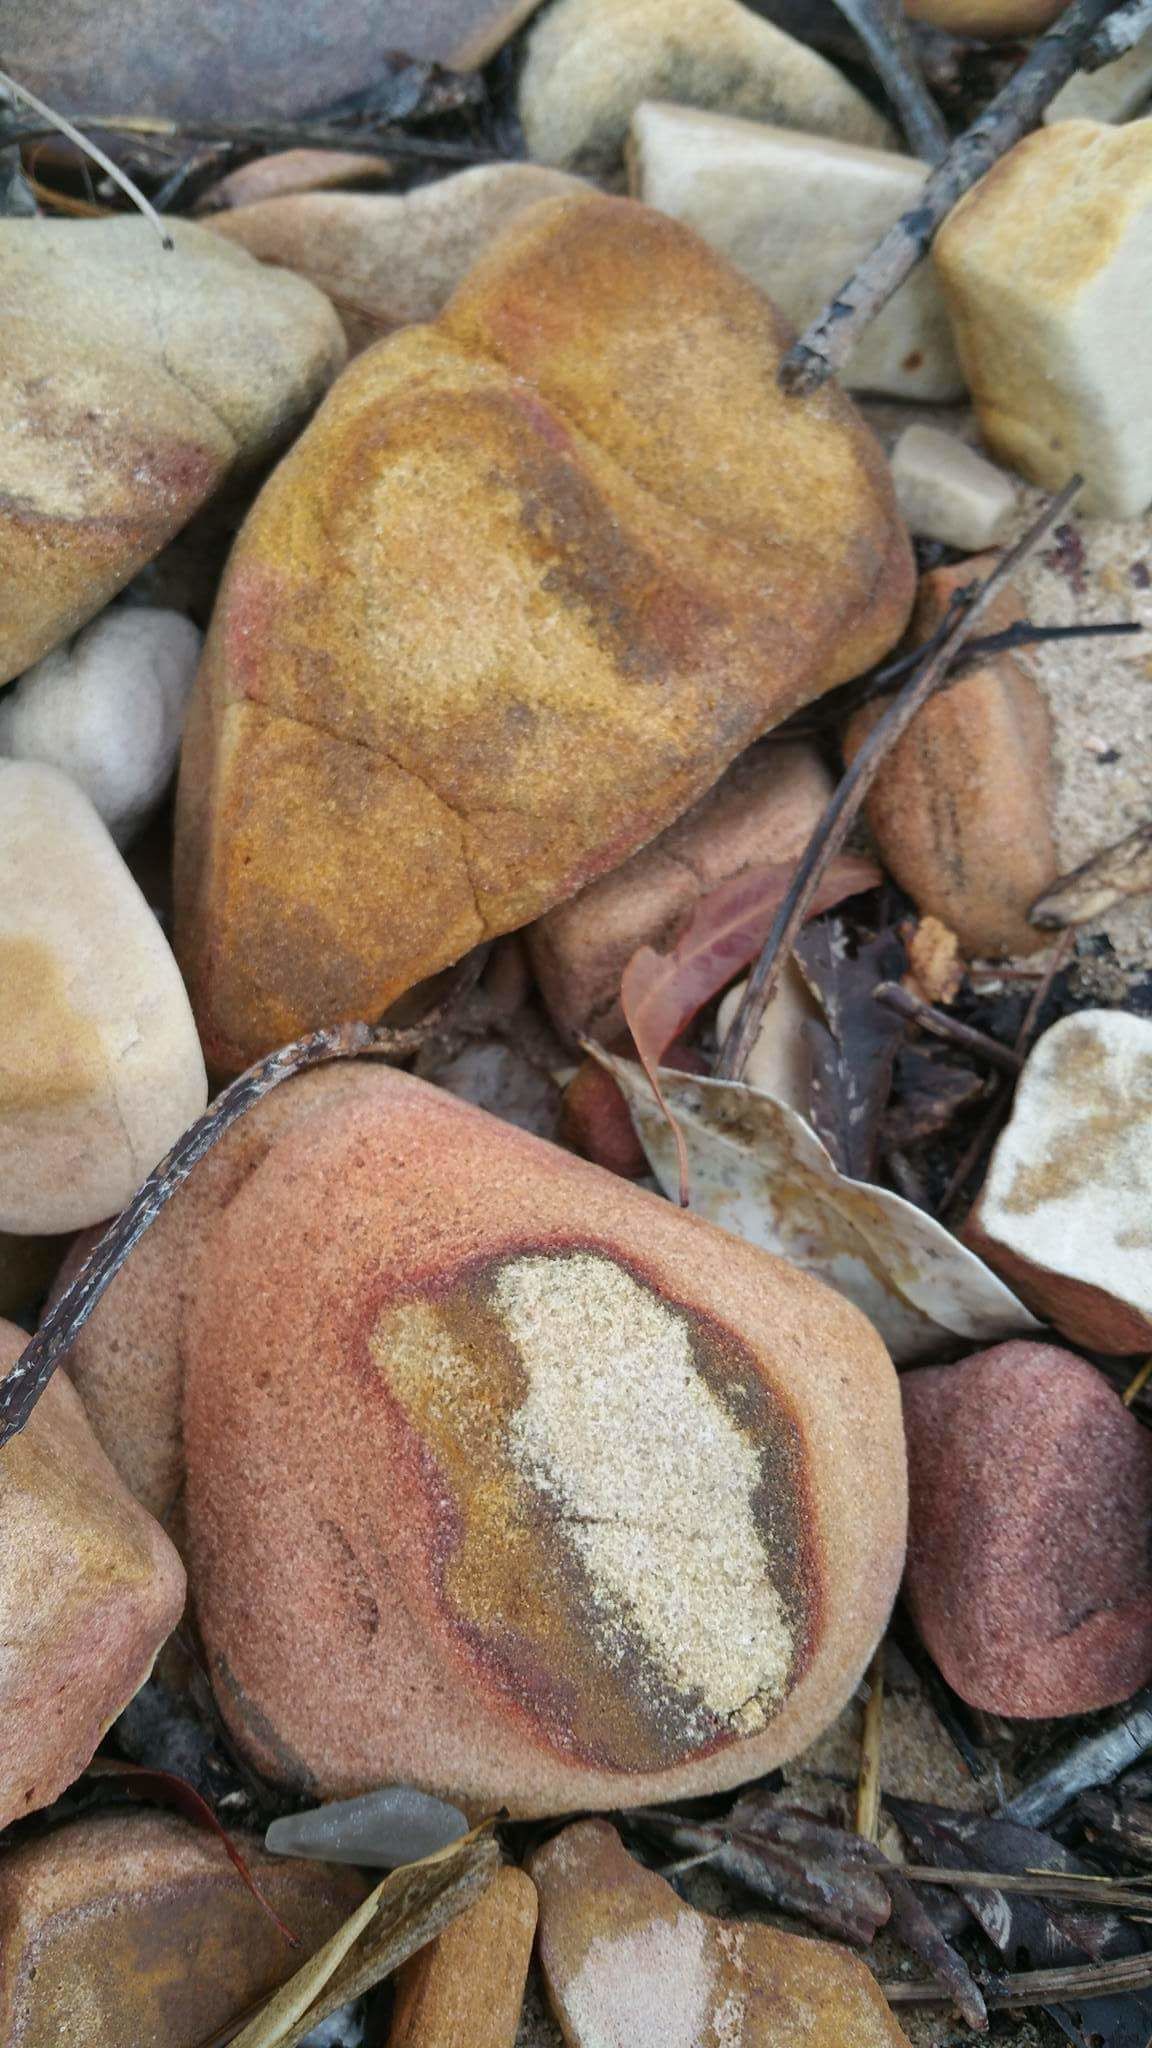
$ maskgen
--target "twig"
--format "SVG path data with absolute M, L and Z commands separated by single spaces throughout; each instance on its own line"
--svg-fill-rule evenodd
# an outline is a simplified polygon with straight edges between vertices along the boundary
M 1036 43 L 1027 59 L 931 173 L 917 202 L 891 227 L 785 356 L 778 377 L 783 389 L 798 396 L 812 392 L 847 363 L 865 328 L 893 296 L 928 250 L 937 231 L 960 198 L 1039 121 L 1044 109 L 1079 66 L 1082 54 L 1105 17 L 1116 8 L 1117 0 L 1075 0 Z
M 1114 61 L 1133 48 L 1152 27 L 1152 0 L 1127 0 L 1092 37 L 1081 59 L 1081 69 L 1095 70 Z
M 987 2005 L 999 2009 L 1033 2005 L 1047 2005 L 1070 1999 L 1095 1999 L 1152 1987 L 1152 1951 L 1110 1961 L 992 1976 L 983 1990 Z M 916 1981 L 881 1981 L 880 1988 L 890 2004 L 947 2003 L 951 1995 L 938 1983 L 930 1980 Z
M 1083 924 L 1099 916 L 1127 897 L 1152 892 L 1152 819 L 1059 879 L 1032 904 L 1028 920 L 1041 929 L 1057 929 Z
M 959 1870 L 946 1867 L 899 1865 L 900 1874 L 909 1882 L 967 1890 L 991 1890 L 1028 1896 L 1065 1898 L 1099 1910 L 1152 1913 L 1152 1891 L 1119 1883 L 1109 1876 L 1038 1871 L 1014 1875 Z M 1152 1878 L 1139 1880 L 1139 1885 L 1152 1886 Z
M 0 69 L 0 87 L 14 94 L 27 104 L 49 124 L 48 132 L 59 131 L 86 155 L 96 162 L 154 226 L 164 249 L 171 250 L 175 243 L 154 208 L 131 178 L 109 157 L 68 119 L 62 116 L 4 71 Z M 6 144 L 21 138 L 6 135 L 2 138 Z M 85 125 L 100 126 L 100 122 L 92 122 Z
M 1058 1763 L 1000 1808 L 1000 1817 L 1034 1827 L 1042 1827 L 1081 1792 L 1111 1782 L 1152 1749 L 1152 1686 L 1137 1695 L 1109 1728 L 1094 1732 L 1073 1746 Z
M 879 983 L 874 992 L 875 999 L 934 1036 L 959 1046 L 1009 1074 L 1017 1075 L 1024 1064 L 1021 1056 L 987 1034 L 950 1016 L 897 983 Z
M 855 1830 L 862 1839 L 875 1843 L 878 1839 L 881 1808 L 881 1783 L 885 1664 L 884 1644 L 882 1640 L 874 1653 L 867 1675 L 869 1692 L 864 1711 L 855 1810 Z
M 855 29 L 897 113 L 911 152 L 929 163 L 938 163 L 947 152 L 950 138 L 947 127 L 927 87 L 901 0 L 834 0 L 838 8 Z
M 1123 1405 L 1131 1407 L 1152 1376 L 1152 1356 L 1150 1356 L 1132 1378 L 1121 1396 Z
M 717 1078 L 739 1079 L 755 1043 L 767 1004 L 826 866 L 839 853 L 880 767 L 931 695 L 940 686 L 988 605 L 1063 515 L 1083 481 L 1075 476 L 1046 506 L 1019 541 L 1005 553 L 976 590 L 941 642 L 914 667 L 904 686 L 870 732 L 846 772 L 814 832 L 747 984 L 714 1070 Z
M 218 122 L 190 119 L 186 121 L 128 116 L 82 115 L 85 127 L 132 137 L 144 143 L 177 140 L 208 144 L 225 144 L 255 152 L 303 147 L 463 165 L 512 161 L 497 149 L 414 135 L 400 128 L 374 126 L 263 122 Z M 51 116 L 51 121 L 92 154 L 126 190 L 130 184 L 112 162 L 58 117 Z M 44 129 L 28 127 L 0 134 L 4 145 L 39 139 Z M 37 110 L 49 118 L 49 110 L 36 101 Z M 150 213 L 147 202 L 132 188 L 133 193 Z

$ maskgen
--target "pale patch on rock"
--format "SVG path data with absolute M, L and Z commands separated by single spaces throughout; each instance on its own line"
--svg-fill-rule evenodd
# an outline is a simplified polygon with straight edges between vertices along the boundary
M 653 1919 L 614 1935 L 600 1935 L 590 1943 L 585 1959 L 566 1989 L 566 2013 L 577 2041 L 605 2048 L 699 2048 L 713 2009 L 712 1974 L 705 1920 L 687 1911 L 671 1921 Z M 626 2030 L 613 2022 L 626 2018 Z

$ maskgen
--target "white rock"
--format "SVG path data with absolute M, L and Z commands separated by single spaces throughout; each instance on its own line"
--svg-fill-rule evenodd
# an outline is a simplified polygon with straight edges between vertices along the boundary
M 87 794 L 119 846 L 128 844 L 160 801 L 176 766 L 186 700 L 196 669 L 202 637 L 191 621 L 173 611 L 141 606 L 112 609 L 30 669 L 0 701 L 0 754 L 55 766 L 72 777 Z
M 71 779 L 42 764 L 0 759 L 0 1229 L 23 1234 L 65 1232 L 99 1221 L 120 1209 L 183 1129 L 203 1111 L 208 1094 L 203 1060 L 183 982 L 161 931 L 92 805 Z
M 809 1119 L 811 1108 L 811 1055 L 803 1028 L 806 1021 L 819 1018 L 819 1011 L 795 962 L 790 957 L 785 963 L 774 992 L 769 1001 L 741 1079 Z M 717 1042 L 722 1044 L 733 1022 L 747 983 L 741 980 L 724 997 L 717 1012 Z
M 1067 82 L 1045 111 L 1044 122 L 1050 124 L 1076 118 L 1084 118 L 1113 123 L 1126 121 L 1146 108 L 1152 96 L 1152 35 L 1152 30 L 1121 58 L 1093 72 L 1079 71 Z
M 695 107 L 713 107 L 799 129 L 882 147 L 895 139 L 888 123 L 833 65 L 735 0 L 556 0 L 529 32 L 527 58 L 520 86 L 519 109 L 530 156 L 537 161 L 598 176 L 617 172 L 632 114 L 644 99 L 664 99 Z
M 913 158 L 855 144 L 652 101 L 639 106 L 633 118 L 630 156 L 633 188 L 638 198 L 689 225 L 764 290 L 798 329 L 807 324 L 891 223 L 918 198 L 928 167 Z M 930 260 L 923 262 L 885 310 L 869 325 L 843 379 L 851 387 L 922 400 L 951 400 L 963 395 L 964 386 L 941 293 Z
M 1017 492 L 1010 478 L 953 434 L 918 423 L 905 429 L 895 444 L 891 459 L 891 472 L 899 508 L 912 534 L 976 553 L 1000 542 L 1017 503 Z

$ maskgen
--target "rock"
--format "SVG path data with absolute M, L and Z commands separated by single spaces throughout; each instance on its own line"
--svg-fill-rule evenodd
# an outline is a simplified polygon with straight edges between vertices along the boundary
M 647 842 L 702 795 L 752 737 L 884 652 L 907 617 L 910 559 L 879 450 L 835 390 L 797 407 L 774 382 L 785 334 L 768 304 L 684 228 L 628 200 L 546 201 L 504 232 L 432 327 L 404 329 L 357 360 L 261 493 L 232 554 L 193 698 L 183 753 L 177 831 L 177 942 L 212 1065 L 223 1073 L 322 1021 L 381 1014 L 396 997 L 488 937 L 527 923 Z
M 147 220 L 128 216 L 98 221 L 0 220 L 6 318 L 0 444 L 8 498 L 0 509 L 0 530 L 6 563 L 6 601 L 0 639 L 0 682 L 20 673 L 92 617 L 182 526 L 238 465 L 262 461 L 291 435 L 339 368 L 346 353 L 338 321 L 327 301 L 302 279 L 266 269 L 200 226 L 171 221 L 175 247 L 166 251 Z
M 969 1704 L 998 1714 L 1027 1717 L 1082 1714 L 1122 1702 L 1152 1678 L 1152 1440 L 1101 1373 L 1068 1350 L 1018 1340 L 976 1354 L 959 1364 L 917 1370 L 902 1377 L 909 1457 L 910 1525 L 905 1597 L 926 1644 L 948 1682 Z
M 415 1785 L 473 1811 L 504 1805 L 517 1816 L 686 1795 L 741 1782 L 802 1746 L 847 1697 L 883 1624 L 901 1562 L 903 1461 L 891 1365 L 869 1325 L 828 1289 L 734 1238 L 398 1071 L 380 1068 L 371 1100 L 315 1117 L 278 1142 L 217 1222 L 186 1325 L 185 1432 L 191 1575 L 212 1683 L 233 1736 L 259 1771 L 314 1797 L 348 1796 L 384 1782 Z
M 237 1836 L 237 1845 L 262 1890 L 302 1944 L 294 1951 L 238 1877 L 219 1840 L 175 1816 L 134 1811 L 82 1819 L 27 1842 L 0 1859 L 0 2038 L 21 2048 L 55 2048 L 64 2041 L 118 2048 L 185 2048 L 213 2039 L 296 1971 L 359 1905 L 367 1887 L 355 1872 L 265 1857 L 253 1840 Z
M 313 1810 L 282 1817 L 268 1827 L 265 1846 L 272 1853 L 323 1858 L 333 1862 L 388 1869 L 432 1855 L 467 1833 L 468 1820 L 457 1808 L 410 1787 L 388 1785 L 352 1800 L 334 1801 Z
M 119 846 L 130 843 L 159 803 L 175 771 L 186 701 L 199 657 L 201 635 L 191 621 L 172 611 L 136 605 L 112 609 L 98 618 L 73 641 L 41 659 L 0 702 L 0 755 L 46 763 L 69 775 L 88 796 Z
M 468 2044 L 468 2048 L 515 2048 L 537 1917 L 537 1899 L 533 1883 L 521 1869 L 503 1867 L 481 1898 L 405 1965 L 398 1974 L 395 2014 L 388 2048 L 454 2048 L 454 2044 Z
M 694 229 L 765 292 L 794 326 L 801 329 L 817 314 L 886 229 L 918 199 L 928 167 L 905 155 L 674 105 L 645 102 L 632 118 L 630 158 L 635 195 Z M 965 391 L 940 290 L 929 258 L 871 324 L 845 370 L 847 388 L 929 400 L 952 400 Z
M 742 1076 L 743 1081 L 791 1107 L 810 1121 L 812 1064 L 810 1046 L 804 1030 L 805 1023 L 820 1019 L 821 1012 L 793 958 L 784 963 L 775 991 L 769 1001 Z M 718 1046 L 722 1044 L 732 1025 L 747 984 L 743 980 L 726 993 L 717 1012 L 716 1033 Z
M 626 1028 L 619 1000 L 622 973 L 633 953 L 644 944 L 666 951 L 684 929 L 702 895 L 750 866 L 797 860 L 832 794 L 833 782 L 816 748 L 806 743 L 784 743 L 756 750 L 739 759 L 692 809 L 633 857 L 538 920 L 528 933 L 529 951 L 537 980 L 557 1030 L 570 1041 L 587 1035 L 611 1045 Z
M 584 1058 L 564 1091 L 558 1135 L 561 1142 L 595 1164 L 626 1179 L 641 1179 L 649 1172 L 647 1159 L 633 1124 L 626 1101 L 612 1077 L 591 1057 Z
M 529 32 L 518 105 L 529 155 L 540 162 L 599 177 L 618 172 L 632 116 L 643 100 L 661 100 L 725 112 L 882 148 L 894 138 L 889 124 L 833 65 L 735 0 L 634 0 L 623 8 L 617 0 L 555 0 Z
M 699 2048 L 714 2041 L 728 2048 L 895 2048 L 907 2043 L 868 1967 L 840 1943 L 802 1938 L 756 1922 L 717 1919 L 686 1904 L 662 1877 L 633 1860 L 608 1822 L 590 1819 L 570 1826 L 534 1853 L 528 1866 L 539 1895 L 539 1950 L 548 1996 L 570 2048 L 656 2048 Z
M 1030 1306 L 1072 1341 L 1097 1351 L 1124 1355 L 1152 1346 L 1152 1268 L 1149 1263 L 1149 1205 L 1152 1200 L 1152 1020 L 1117 1010 L 1085 1010 L 1063 1019 L 1043 1034 L 1029 1056 L 1014 1097 L 1012 1117 L 997 1143 L 983 1188 L 963 1233 L 966 1241 L 999 1272 Z
M 974 37 L 991 41 L 1008 40 L 1040 33 L 1052 23 L 1063 10 L 1064 0 L 904 0 L 904 10 L 910 18 L 955 35 Z
M 884 862 L 923 914 L 933 914 L 952 930 L 969 958 L 1028 953 L 1050 942 L 1028 923 L 1028 907 L 1057 874 L 1050 819 L 1050 723 L 1045 703 L 1032 677 L 1009 652 L 989 657 L 927 703 L 882 766 L 866 803 L 867 818 Z M 925 641 L 944 618 L 952 593 L 986 574 L 990 561 L 974 558 L 924 576 L 908 637 L 910 647 Z M 845 756 L 850 762 L 887 706 L 881 699 L 863 706 L 850 720 L 845 735 Z M 1001 631 L 1024 615 L 1015 592 L 1005 592 L 984 614 L 983 631 Z
M 333 300 L 353 354 L 399 326 L 433 320 L 486 246 L 522 212 L 545 199 L 588 193 L 584 182 L 538 164 L 509 163 L 478 166 L 401 195 L 314 192 L 243 206 L 207 224 L 264 262 L 281 265 L 308 278 Z
M 84 1770 L 108 1727 L 148 1675 L 157 1651 L 180 1617 L 184 1600 L 184 1572 L 162 1529 L 129 1497 L 91 1434 L 78 1397 L 59 1369 L 40 1398 L 26 1427 L 0 1451 L 0 1712 L 5 1732 L 0 1754 L 0 1828 L 51 1802 Z M 13 1366 L 27 1340 L 23 1330 L 0 1322 L 0 1373 Z
M 913 424 L 900 434 L 891 457 L 892 476 L 898 504 L 911 532 L 919 538 L 933 539 L 968 552 L 990 549 L 1003 539 L 1017 502 L 1017 492 L 1010 478 L 953 434 L 922 424 Z
M 1137 516 L 1152 500 L 1152 364 L 1139 311 L 1152 287 L 1152 120 L 1115 127 L 1088 121 L 1067 121 L 1027 136 L 954 208 L 936 239 L 934 252 L 964 370 L 977 410 L 982 436 L 994 457 L 1052 491 L 1078 472 L 1087 480 L 1076 509 L 1090 515 Z
M 120 1209 L 185 1127 L 203 1111 L 207 1097 L 204 1067 L 183 984 L 159 927 L 89 801 L 70 779 L 38 763 L 0 760 L 0 1229 L 31 1235 L 79 1229 Z
M 1091 72 L 1081 70 L 1074 73 L 1046 109 L 1043 118 L 1046 124 L 1081 118 L 1108 123 L 1124 122 L 1145 109 L 1152 94 L 1152 34 L 1151 30 L 1120 58 Z
M 395 175 L 395 166 L 382 156 L 326 149 L 297 148 L 258 157 L 225 174 L 196 201 L 197 214 L 210 214 L 218 209 L 239 208 L 300 193 L 390 182 Z M 217 226 L 215 221 L 203 220 L 203 225 Z

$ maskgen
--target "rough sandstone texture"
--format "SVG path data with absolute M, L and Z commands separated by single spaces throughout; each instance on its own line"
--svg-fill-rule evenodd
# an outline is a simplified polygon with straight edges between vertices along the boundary
M 901 1380 L 908 1440 L 910 1499 L 909 1553 L 904 1593 L 921 1634 L 944 1675 L 964 1700 L 977 1707 L 1008 1716 L 1078 1715 L 1121 1702 L 1152 1678 L 1152 1440 L 1101 1373 L 1068 1350 L 1020 1340 L 977 1354 L 959 1364 L 917 1370 Z
M 523 1869 L 503 1867 L 480 1899 L 402 1967 L 397 1977 L 396 2003 L 388 2048 L 455 2048 L 455 2044 L 467 2044 L 467 2048 L 515 2048 L 537 1921 L 536 1889 Z
M 884 652 L 904 625 L 911 596 L 911 557 L 881 453 L 843 396 L 830 387 L 800 407 L 780 394 L 773 374 L 788 335 L 769 304 L 682 227 L 630 202 L 595 197 L 532 208 L 477 265 L 435 326 L 405 329 L 358 358 L 262 492 L 236 544 L 222 588 L 186 731 L 177 823 L 177 942 L 212 1065 L 231 1069 L 321 1020 L 379 1014 L 395 997 L 487 937 L 522 925 L 623 859 L 689 807 L 751 738 Z
M 893 482 L 899 506 L 913 536 L 937 540 L 970 553 L 992 548 L 1004 540 L 1017 505 L 1017 487 L 1012 479 L 954 434 L 926 425 L 913 423 L 900 434 L 891 456 Z
M 129 1497 L 85 1422 L 81 1403 L 62 1371 L 57 1371 L 27 1424 L 0 1454 L 0 1725 L 0 1828 L 53 1801 L 87 1765 L 105 1731 L 147 1677 L 158 1649 L 178 1621 L 184 1602 L 184 1575 L 179 1559 L 158 1525 Z M 26 1340 L 24 1331 L 0 1321 L 0 1373 L 14 1364 Z
M 1018 660 L 1008 653 L 990 657 L 928 702 L 882 766 L 867 801 L 866 814 L 883 861 L 923 914 L 932 914 L 954 931 L 969 958 L 1027 953 L 1049 944 L 1049 936 L 1028 924 L 1026 911 L 1058 873 L 1051 824 L 1050 718 L 1037 685 Z M 953 594 L 987 574 L 993 559 L 977 557 L 925 575 L 907 637 L 910 647 L 924 642 L 941 623 Z M 850 762 L 887 706 L 882 698 L 857 711 L 845 731 L 845 754 Z M 1024 615 L 1016 593 L 1006 591 L 983 616 L 982 632 L 1001 631 Z
M 0 1860 L 0 2037 L 13 2048 L 57 2048 L 66 2041 L 108 2048 L 197 2048 L 292 1975 L 360 1903 L 366 1887 L 358 1872 L 264 1855 L 256 1838 L 236 1837 L 245 1861 L 273 1907 L 301 1941 L 293 1950 L 241 1881 L 217 1838 L 172 1815 L 137 1812 L 79 1820 L 16 1848 Z
M 198 225 L 170 222 L 175 248 L 166 252 L 150 222 L 136 216 L 93 222 L 8 219 L 0 223 L 0 253 L 5 279 L 5 344 L 0 376 L 0 536 L 5 562 L 5 603 L 0 635 L 0 682 L 18 674 L 86 621 L 181 528 L 233 469 L 269 456 L 300 423 L 345 360 L 344 338 L 330 304 L 302 279 L 267 269 Z
M 204 1257 L 187 1325 L 185 1403 L 190 1573 L 213 1686 L 235 1739 L 261 1771 L 309 1796 L 347 1796 L 385 1782 L 411 1783 L 475 1810 L 504 1805 L 520 1816 L 683 1795 L 737 1784 L 804 1746 L 851 1692 L 886 1617 L 902 1561 L 905 1470 L 895 1377 L 879 1339 L 855 1309 L 805 1275 L 661 1201 L 400 1073 L 379 1070 L 372 1100 L 313 1118 L 279 1142 L 222 1213 Z

